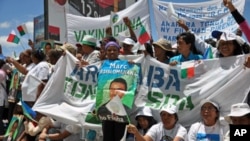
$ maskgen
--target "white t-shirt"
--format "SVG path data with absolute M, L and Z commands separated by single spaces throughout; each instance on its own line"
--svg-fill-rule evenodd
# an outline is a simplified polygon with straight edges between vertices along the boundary
M 171 141 L 177 136 L 183 138 L 183 140 L 187 140 L 187 132 L 186 128 L 185 128 L 181 125 L 178 123 L 176 123 L 174 128 L 170 130 L 168 130 L 163 127 L 163 123 L 161 122 L 157 124 L 152 126 L 148 131 L 146 134 L 146 135 L 151 137 L 153 141 L 160 141 L 164 138 L 166 139 L 163 141 Z
M 31 77 L 30 77 L 31 75 L 40 80 L 40 81 L 45 80 L 47 80 L 49 75 L 49 69 L 50 71 L 49 65 L 46 61 L 42 61 L 30 70 L 26 76 L 22 84 L 22 99 L 25 101 L 34 101 L 36 100 L 37 88 L 37 86 L 41 83 L 37 81 L 36 81 Z
M 83 55 L 83 60 L 87 61 L 89 64 L 92 64 L 101 60 L 99 59 L 98 55 L 99 57 L 99 51 L 97 50 L 95 50 L 88 55 Z
M 189 130 L 188 135 L 188 140 L 191 141 L 212 141 L 210 140 L 217 141 L 223 141 L 224 134 L 226 134 L 226 129 L 223 125 L 218 122 L 215 125 L 211 126 L 207 126 L 202 122 L 198 122 L 193 124 L 192 124 Z

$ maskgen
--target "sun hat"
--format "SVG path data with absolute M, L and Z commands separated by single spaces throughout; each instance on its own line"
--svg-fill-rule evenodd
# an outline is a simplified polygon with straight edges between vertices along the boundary
M 174 114 L 178 112 L 178 110 L 177 106 L 176 106 L 172 104 L 167 104 L 169 105 L 165 105 L 161 108 L 160 113 L 164 111 L 170 114 Z
M 108 47 L 113 46 L 118 47 L 116 48 L 120 49 L 120 47 L 118 43 L 113 41 L 109 41 L 105 46 L 105 51 Z
M 121 42 L 124 44 L 130 45 L 134 45 L 135 43 L 136 42 L 132 39 L 130 38 L 126 38 Z
M 135 117 L 136 121 L 139 116 L 153 117 L 151 110 L 149 107 L 142 107 L 136 115 Z
M 81 42 L 82 45 L 86 45 L 95 47 L 96 46 L 96 42 L 97 40 L 94 36 L 90 35 L 85 35 L 82 41 Z
M 217 108 L 218 111 L 220 108 L 218 104 L 217 103 L 207 99 L 203 99 L 200 103 L 201 107 L 206 103 L 210 103 Z
M 224 118 L 228 123 L 232 123 L 230 116 L 231 117 L 240 117 L 246 115 L 250 113 L 250 108 L 248 104 L 246 103 L 236 103 L 238 104 L 233 104 L 231 107 L 230 113 L 226 116 Z
M 167 40 L 163 38 L 161 38 L 152 44 L 155 46 L 156 45 L 167 51 L 172 51 L 173 49 L 170 42 Z

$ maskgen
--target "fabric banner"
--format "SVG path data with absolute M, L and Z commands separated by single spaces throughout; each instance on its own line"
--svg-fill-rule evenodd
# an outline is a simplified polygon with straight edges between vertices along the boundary
M 218 58 L 194 62 L 194 76 L 191 78 L 181 78 L 181 66 L 172 67 L 166 64 L 161 63 L 155 59 L 148 56 L 140 56 L 136 60 L 135 56 L 131 56 L 136 64 L 140 66 L 138 86 L 133 108 L 143 107 L 145 106 L 149 107 L 153 110 L 154 116 L 157 120 L 160 120 L 159 111 L 164 105 L 171 104 L 176 104 L 179 108 L 179 121 L 185 126 L 189 126 L 193 123 L 200 120 L 200 106 L 199 104 L 202 99 L 210 99 L 219 104 L 220 108 L 220 115 L 223 116 L 229 113 L 232 104 L 244 101 L 250 89 L 250 69 L 244 69 L 245 57 L 250 54 L 244 55 L 223 58 Z M 33 107 L 33 109 L 62 122 L 71 124 L 80 123 L 79 119 L 80 115 L 86 115 L 95 104 L 96 94 L 98 94 L 95 89 L 98 79 L 97 75 L 100 68 L 100 63 L 95 64 L 82 68 L 78 68 L 74 65 L 77 59 L 68 53 L 62 57 L 56 65 L 55 71 L 42 93 L 40 97 Z M 102 80 L 104 85 L 109 85 L 110 83 L 111 77 L 106 80 Z M 129 115 L 133 120 L 133 114 Z
M 138 81 L 139 75 L 139 68 L 137 65 L 129 63 L 127 60 L 105 60 L 102 65 L 102 66 L 99 71 L 98 76 L 97 96 L 96 99 L 96 108 L 97 106 L 99 116 L 101 120 L 108 120 L 114 113 L 118 116 L 124 116 L 126 120 L 127 116 L 127 115 L 117 113 L 117 112 L 113 113 L 112 111 L 118 111 L 116 110 L 111 110 L 115 108 L 122 109 L 123 105 L 119 106 L 119 102 L 111 102 L 113 98 L 117 95 L 121 99 L 122 103 L 123 104 L 130 108 L 132 108 L 133 103 Z M 120 122 L 125 122 L 125 119 Z M 116 107 L 113 106 L 116 105 Z
M 176 41 L 176 35 L 185 31 L 178 25 L 176 21 L 180 19 L 184 20 L 187 26 L 202 39 L 207 39 L 211 37 L 211 32 L 214 30 L 226 30 L 234 32 L 238 27 L 238 26 L 227 7 L 223 5 L 222 1 L 216 0 L 209 1 L 196 3 L 174 3 L 161 1 L 157 0 L 153 0 L 154 22 L 155 22 L 156 30 L 158 38 L 163 37 L 173 43 L 177 42 Z M 240 11 L 238 12 L 243 13 L 244 8 L 245 4 L 245 0 L 234 0 L 233 2 L 235 6 Z
M 110 15 L 104 16 L 106 17 L 95 18 L 79 16 L 71 14 L 66 14 L 67 28 L 67 32 L 68 42 L 74 44 L 81 41 L 85 35 L 89 34 L 94 36 L 99 40 L 105 37 L 106 36 L 105 29 L 106 27 L 110 26 Z M 149 34 L 150 32 L 150 24 L 148 5 L 147 0 L 141 0 L 127 8 L 121 11 L 116 13 L 112 20 L 112 34 L 114 37 L 118 37 L 118 33 L 122 32 L 127 30 L 127 26 L 124 23 L 122 18 L 127 17 L 131 20 L 132 26 L 138 36 L 139 35 L 140 27 L 143 25 Z

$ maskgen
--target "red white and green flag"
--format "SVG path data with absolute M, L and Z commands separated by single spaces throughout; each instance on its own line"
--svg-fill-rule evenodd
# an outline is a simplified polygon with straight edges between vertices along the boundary
M 141 26 L 141 27 L 138 40 L 140 44 L 143 44 L 150 40 L 151 37 L 150 36 L 146 30 L 144 26 Z
M 12 31 L 9 35 L 7 39 L 8 42 L 10 42 L 18 44 L 20 40 L 20 38 L 16 35 L 14 30 L 12 30 Z
M 28 33 L 27 30 L 26 25 L 24 23 L 23 25 L 19 25 L 17 28 L 18 31 L 21 36 L 22 36 Z
M 181 78 L 183 79 L 187 78 L 190 79 L 194 77 L 195 75 L 195 63 L 193 59 L 192 61 L 190 61 L 182 62 L 181 67 Z

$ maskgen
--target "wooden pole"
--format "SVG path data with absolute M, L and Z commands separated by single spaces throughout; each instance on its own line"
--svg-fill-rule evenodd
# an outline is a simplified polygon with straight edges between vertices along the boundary
M 118 4 L 118 0 L 114 0 L 114 12 L 118 12 L 119 9 Z

